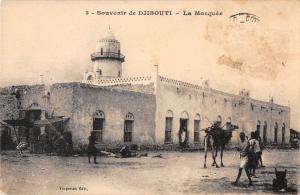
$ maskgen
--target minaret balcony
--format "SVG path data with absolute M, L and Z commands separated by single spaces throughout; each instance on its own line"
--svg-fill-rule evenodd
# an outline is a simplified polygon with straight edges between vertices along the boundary
M 92 53 L 91 56 L 91 60 L 94 61 L 100 59 L 113 59 L 118 60 L 122 62 L 126 61 L 125 60 L 125 56 L 124 55 L 120 53 L 110 52 L 94 52 L 96 53 Z

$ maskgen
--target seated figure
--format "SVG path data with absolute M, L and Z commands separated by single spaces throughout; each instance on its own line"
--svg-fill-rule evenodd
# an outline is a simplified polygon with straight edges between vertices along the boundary
M 286 168 L 285 171 L 277 171 L 276 167 L 275 170 L 276 179 L 273 179 L 273 190 L 276 191 L 287 190 L 287 181 L 286 176 L 287 172 Z

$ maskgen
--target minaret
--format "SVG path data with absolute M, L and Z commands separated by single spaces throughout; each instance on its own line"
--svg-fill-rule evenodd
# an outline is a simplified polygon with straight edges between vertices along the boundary
M 109 28 L 109 30 L 103 35 L 101 39 L 97 41 L 97 43 L 96 52 L 92 53 L 91 55 L 91 59 L 93 62 L 93 72 L 90 72 L 86 74 L 84 80 L 91 80 L 104 78 L 121 77 L 122 75 L 122 64 L 125 60 L 125 56 L 121 54 L 120 42 L 116 39 L 114 35 Z

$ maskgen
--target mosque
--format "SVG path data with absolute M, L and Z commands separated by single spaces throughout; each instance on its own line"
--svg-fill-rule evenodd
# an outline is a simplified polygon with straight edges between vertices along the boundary
M 273 98 L 268 102 L 254 99 L 250 97 L 249 91 L 242 90 L 237 94 L 227 93 L 211 88 L 207 82 L 199 85 L 169 78 L 159 74 L 158 65 L 154 65 L 154 72 L 148 75 L 135 77 L 122 77 L 122 63 L 125 62 L 125 57 L 122 53 L 120 43 L 110 30 L 97 42 L 97 50 L 91 54 L 92 69 L 84 73 L 83 80 L 79 82 L 31 85 L 13 86 L 0 89 L 0 112 L 1 120 L 11 124 L 17 119 L 22 122 L 15 124 L 16 133 L 20 138 L 28 136 L 29 129 L 36 129 L 38 134 L 42 134 L 50 126 L 57 128 L 60 132 L 67 131 L 72 133 L 73 142 L 75 147 L 87 143 L 91 131 L 95 131 L 100 146 L 107 147 L 128 144 L 137 144 L 137 145 L 170 147 L 178 145 L 180 140 L 180 129 L 187 129 L 186 139 L 189 147 L 202 147 L 204 134 L 201 130 L 211 125 L 212 121 L 220 121 L 223 126 L 230 123 L 240 126 L 238 130 L 234 132 L 230 143 L 234 145 L 238 143 L 238 133 L 242 131 L 249 135 L 251 131 L 258 131 L 264 143 L 284 144 L 289 142 L 290 117 L 290 108 L 285 106 L 274 103 Z M 29 126 L 25 124 L 24 119 L 31 121 L 33 125 Z

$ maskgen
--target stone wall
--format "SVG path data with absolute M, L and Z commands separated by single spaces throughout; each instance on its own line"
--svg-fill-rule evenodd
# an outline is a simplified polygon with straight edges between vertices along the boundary
M 249 98 L 245 97 L 244 100 L 241 96 L 239 99 L 236 99 L 236 102 L 233 107 L 234 118 L 237 119 L 237 123 L 241 128 L 241 130 L 249 132 L 257 130 L 257 125 L 260 124 L 260 135 L 263 139 L 263 128 L 265 121 L 267 125 L 267 143 L 275 143 L 274 137 L 275 131 L 275 124 L 276 122 L 278 127 L 277 134 L 277 143 L 282 143 L 282 128 L 285 123 L 285 143 L 289 142 L 290 115 L 290 111 L 289 107 L 279 105 L 272 102 L 267 102 L 256 100 Z M 238 139 L 238 136 L 235 137 Z
M 171 79 L 167 79 L 163 77 L 159 77 L 157 84 L 157 108 L 156 121 L 157 131 L 156 135 L 157 143 L 162 144 L 164 143 L 165 133 L 165 119 L 167 111 L 170 110 L 173 112 L 172 139 L 174 144 L 178 144 L 179 140 L 178 134 L 180 123 L 180 119 L 184 111 L 188 113 L 189 121 L 188 119 L 189 142 L 190 145 L 193 145 L 194 141 L 194 121 L 196 114 L 200 114 L 200 129 L 203 129 L 211 125 L 210 123 L 216 120 L 219 114 L 222 118 L 224 124 L 228 117 L 232 117 L 231 108 L 231 103 L 223 100 L 225 98 L 229 99 L 230 97 L 214 93 L 210 90 L 199 86 L 186 83 L 178 81 Z M 202 130 L 200 133 L 200 143 L 203 144 L 203 139 L 205 134 Z
M 0 94 L 0 120 L 8 120 L 14 118 L 14 119 L 18 118 L 19 114 L 18 109 L 18 102 L 17 98 L 13 95 L 9 94 Z
M 124 121 L 126 113 L 131 113 L 134 115 L 133 138 L 132 143 L 144 145 L 153 145 L 151 144 L 163 145 L 165 138 L 165 125 L 166 115 L 169 110 L 173 113 L 172 136 L 173 144 L 178 144 L 178 134 L 180 122 L 183 112 L 187 112 L 188 120 L 189 143 L 192 147 L 194 143 L 194 120 L 196 115 L 200 114 L 200 130 L 212 125 L 209 123 L 217 120 L 217 116 L 221 116 L 223 126 L 229 120 L 240 127 L 237 131 L 233 133 L 232 144 L 237 144 L 239 140 L 238 137 L 239 132 L 244 131 L 249 137 L 251 131 L 255 131 L 260 120 L 260 134 L 263 139 L 263 126 L 266 121 L 267 127 L 267 140 L 270 144 L 274 142 L 274 134 L 275 122 L 278 126 L 277 135 L 277 143 L 282 143 L 282 128 L 285 123 L 285 143 L 289 143 L 290 113 L 290 108 L 285 106 L 278 105 L 273 102 L 266 102 L 253 99 L 248 95 L 235 95 L 226 93 L 206 87 L 191 84 L 164 77 L 158 76 L 157 81 L 144 85 L 140 84 L 130 85 L 98 86 L 81 83 L 59 83 L 48 86 L 43 85 L 21 86 L 15 86 L 21 93 L 21 97 L 18 99 L 10 93 L 14 90 L 10 87 L 1 89 L 0 98 L 0 115 L 2 119 L 7 119 L 10 112 L 17 119 L 19 109 L 26 109 L 33 103 L 37 103 L 46 110 L 47 114 L 52 114 L 71 118 L 65 127 L 72 132 L 75 146 L 80 143 L 85 144 L 92 128 L 93 122 L 93 114 L 98 110 L 104 111 L 105 117 L 103 136 L 103 145 L 113 145 L 124 144 L 123 140 L 124 132 Z M 200 134 L 200 143 L 202 144 L 205 133 L 202 131 Z
M 127 91 L 118 89 L 114 89 L 84 84 L 79 84 L 74 88 L 73 99 L 73 113 L 70 122 L 70 127 L 73 133 L 74 141 L 80 143 L 87 143 L 87 139 L 92 129 L 93 121 L 93 115 L 97 110 L 101 110 L 105 116 L 103 138 L 104 145 L 106 144 L 113 145 L 124 144 L 123 138 L 124 134 L 124 121 L 126 113 L 132 113 L 134 116 L 133 135 L 133 139 L 132 143 L 141 144 L 154 144 L 155 140 L 155 125 L 154 121 L 155 113 L 155 96 L 153 95 Z
M 235 95 L 216 90 L 206 87 L 196 85 L 159 76 L 157 84 L 157 100 L 156 104 L 157 108 L 156 115 L 156 139 L 158 144 L 163 144 L 165 136 L 165 121 L 167 111 L 170 110 L 173 112 L 172 138 L 174 144 L 178 144 L 178 134 L 181 115 L 185 110 L 189 116 L 188 124 L 189 138 L 190 145 L 193 145 L 194 127 L 194 118 L 197 113 L 201 115 L 200 130 L 210 126 L 210 122 L 217 120 L 217 116 L 221 116 L 222 120 L 222 127 L 228 121 L 239 126 L 238 130 L 234 132 L 231 142 L 234 145 L 239 142 L 239 132 L 244 131 L 250 138 L 250 132 L 255 131 L 258 120 L 261 120 L 260 134 L 263 139 L 262 130 L 264 121 L 268 123 L 267 130 L 267 139 L 269 143 L 274 142 L 274 125 L 276 121 L 278 125 L 278 143 L 282 143 L 282 124 L 285 123 L 285 143 L 288 143 L 289 136 L 290 112 L 289 107 L 278 105 L 271 102 L 266 102 L 253 99 L 245 95 Z M 203 143 L 204 132 L 200 132 L 200 141 Z

